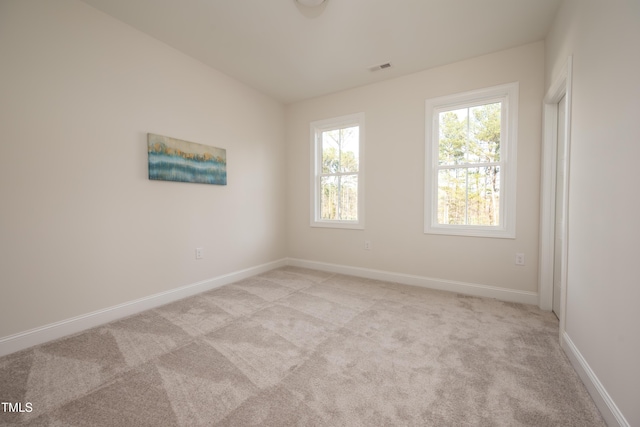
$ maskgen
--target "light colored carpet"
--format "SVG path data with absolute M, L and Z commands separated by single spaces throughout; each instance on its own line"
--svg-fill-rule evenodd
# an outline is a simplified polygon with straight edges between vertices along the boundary
M 0 359 L 0 402 L 32 402 L 33 412 L 20 414 L 0 412 L 0 425 L 65 426 L 293 426 L 604 426 L 604 422 L 558 344 L 558 322 L 553 315 L 533 307 L 303 269 L 288 267 L 279 269 Z

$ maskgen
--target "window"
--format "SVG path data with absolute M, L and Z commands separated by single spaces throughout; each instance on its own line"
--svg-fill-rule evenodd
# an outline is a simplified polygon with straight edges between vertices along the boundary
M 518 82 L 500 86 L 433 99 L 426 100 L 426 136 L 425 233 L 491 237 L 515 238 L 515 212 Z
M 311 175 L 312 187 L 311 226 L 322 227 L 347 228 L 364 229 L 363 210 L 364 203 L 363 190 L 364 114 L 360 113 L 332 119 L 318 121 L 311 123 Z

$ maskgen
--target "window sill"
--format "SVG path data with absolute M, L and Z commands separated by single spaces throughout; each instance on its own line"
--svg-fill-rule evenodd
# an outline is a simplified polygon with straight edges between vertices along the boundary
M 426 228 L 423 233 L 428 234 L 446 235 L 455 236 L 474 237 L 495 238 L 515 239 L 515 231 L 499 228 L 488 229 L 470 226 L 458 226 L 454 227 L 444 226 L 432 226 Z
M 313 228 L 327 228 L 342 229 L 346 229 L 363 230 L 365 224 L 361 223 L 342 221 L 314 221 L 309 225 Z

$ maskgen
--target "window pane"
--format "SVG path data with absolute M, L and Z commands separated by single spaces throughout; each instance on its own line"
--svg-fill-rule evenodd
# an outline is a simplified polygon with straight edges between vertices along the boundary
M 463 109 L 455 110 L 439 113 L 439 165 L 451 165 L 464 163 L 466 161 L 465 157 L 468 131 L 467 121 L 468 113 L 468 109 Z
M 325 177 L 321 177 L 320 214 L 321 220 L 338 220 L 338 214 L 339 178 L 335 176 L 327 176 Z
M 470 163 L 479 162 L 496 162 L 500 161 L 501 114 L 501 102 L 496 103 L 487 104 L 470 108 L 469 121 L 469 156 L 468 158 Z
M 359 126 L 345 128 L 340 130 L 341 135 L 340 156 L 340 168 L 341 172 L 357 172 L 359 168 L 358 162 L 359 156 Z
M 364 159 L 360 159 L 361 150 L 364 146 L 364 130 L 360 128 L 364 123 L 364 113 L 358 113 L 330 119 L 321 120 L 311 123 L 311 143 L 314 165 L 310 168 L 312 181 L 314 187 L 311 214 L 311 227 L 320 227 L 359 229 L 365 228 L 362 219 L 363 208 L 362 204 L 363 198 L 358 195 L 359 187 L 362 183 L 361 170 Z
M 341 188 L 340 201 L 340 220 L 358 220 L 358 214 L 357 210 L 358 204 L 358 179 L 357 175 L 346 175 L 340 177 L 341 181 L 340 190 Z
M 345 175 L 343 176 L 329 176 L 321 177 L 321 220 L 345 220 L 356 221 L 358 218 L 358 175 Z
M 499 186 L 500 180 L 499 167 L 493 165 L 492 167 L 474 168 L 469 168 L 467 172 L 467 180 L 468 186 L 467 197 L 468 201 L 467 210 L 468 225 L 479 225 L 494 226 L 499 225 L 499 220 L 498 216 L 500 200 L 499 202 Z
M 517 134 L 519 85 L 517 82 L 426 100 L 425 169 L 425 191 L 424 232 L 430 234 L 515 238 L 516 234 L 515 225 L 515 173 L 517 161 Z
M 322 173 L 335 173 L 339 171 L 340 167 L 339 159 L 340 137 L 340 129 L 335 129 L 333 130 L 322 132 Z
M 438 224 L 445 224 L 464 225 L 466 222 L 466 180 L 467 174 L 465 168 L 452 168 L 440 170 L 438 174 Z

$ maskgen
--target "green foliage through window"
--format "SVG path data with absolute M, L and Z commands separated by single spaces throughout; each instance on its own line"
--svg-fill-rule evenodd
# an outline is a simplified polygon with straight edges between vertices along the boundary
M 359 161 L 359 126 L 351 126 L 343 128 L 329 130 L 321 132 L 321 148 L 322 158 L 320 182 L 321 197 L 320 202 L 320 219 L 325 220 L 337 220 L 358 221 L 358 183 Z
M 482 105 L 439 112 L 438 117 L 438 179 L 437 216 L 438 224 L 463 225 L 477 225 L 496 226 L 500 224 L 500 185 L 501 101 Z

